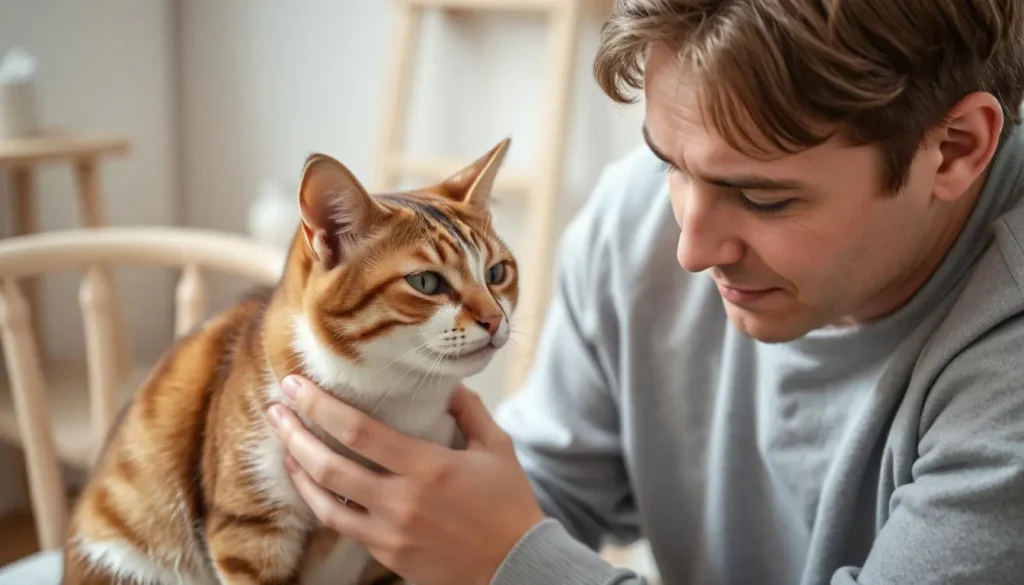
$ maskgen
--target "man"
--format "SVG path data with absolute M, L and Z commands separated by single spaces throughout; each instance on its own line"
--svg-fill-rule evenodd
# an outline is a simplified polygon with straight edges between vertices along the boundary
M 381 560 L 417 584 L 642 584 L 635 574 L 608 566 L 594 551 L 603 541 L 647 538 L 667 584 L 1004 584 L 1024 582 L 1024 213 L 1024 135 L 1018 127 L 1024 84 L 1024 6 L 1017 0 L 622 0 L 606 26 L 594 71 L 608 94 L 624 102 L 631 87 L 646 93 L 645 148 L 611 166 L 563 239 L 555 294 L 532 375 L 499 417 L 518 454 L 475 399 L 460 389 L 453 409 L 470 444 L 463 453 L 433 448 L 381 428 L 300 381 L 299 407 L 384 467 L 400 469 L 395 477 L 361 477 L 339 471 L 321 488 L 293 463 L 295 483 L 325 522 L 366 543 Z M 328 496 L 361 484 L 368 514 L 345 509 Z M 303 431 L 287 420 L 282 433 L 296 459 L 309 466 Z

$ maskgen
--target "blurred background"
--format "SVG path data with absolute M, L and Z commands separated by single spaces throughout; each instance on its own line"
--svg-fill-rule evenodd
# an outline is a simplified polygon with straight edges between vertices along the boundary
M 387 124 L 396 118 L 390 100 L 392 61 L 402 33 L 397 24 L 399 2 L 381 0 L 0 0 L 0 56 L 17 47 L 33 58 L 34 115 L 40 130 L 109 138 L 126 144 L 125 151 L 98 158 L 97 176 L 104 223 L 117 226 L 189 226 L 242 234 L 280 245 L 295 229 L 295 189 L 303 158 L 312 151 L 324 151 L 343 161 L 373 190 L 382 156 Z M 400 134 L 402 153 L 469 163 L 507 135 L 513 140 L 502 174 L 535 176 L 551 152 L 550 104 L 553 96 L 549 20 L 542 14 L 515 10 L 516 0 L 478 2 L 509 10 L 423 10 L 422 30 L 410 49 L 415 61 L 408 74 L 411 91 Z M 550 193 L 555 238 L 586 198 L 604 165 L 641 144 L 642 103 L 626 107 L 613 104 L 592 81 L 590 67 L 610 1 L 582 0 L 567 71 L 569 86 L 557 186 Z M 119 270 L 116 276 L 125 326 L 136 359 L 153 361 L 173 338 L 175 274 L 155 269 Z M 77 293 L 80 274 L 44 278 L 39 292 L 49 376 L 72 370 L 85 351 Z M 42 164 L 36 173 L 35 208 L 38 232 L 82 226 L 78 186 L 67 164 Z M 19 450 L 12 445 L 0 447 L 0 515 L 13 518 L 28 507 Z M 516 253 L 526 255 L 530 220 L 524 197 L 500 194 L 494 223 Z M 512 390 L 501 358 L 472 384 L 493 405 Z M 8 176 L 0 179 L 0 238 L 19 233 Z M 212 308 L 224 306 L 244 285 L 213 277 L 207 285 Z M 0 534 L 15 534 L 14 524 L 0 520 Z M 0 565 L 14 554 L 0 545 Z M 556 238 L 542 251 L 550 256 Z

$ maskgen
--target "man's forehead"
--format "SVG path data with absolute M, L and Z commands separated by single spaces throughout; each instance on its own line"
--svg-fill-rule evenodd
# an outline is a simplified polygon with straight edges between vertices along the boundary
M 695 176 L 725 178 L 743 178 L 742 182 L 750 183 L 745 179 L 756 176 L 769 182 L 796 185 L 800 188 L 809 188 L 823 180 L 822 174 L 835 164 L 834 158 L 839 155 L 834 144 L 826 144 L 794 153 L 759 151 L 755 153 L 737 149 L 710 124 L 703 121 L 698 107 L 693 112 L 677 103 L 661 104 L 659 99 L 648 99 L 642 129 L 644 139 L 658 157 L 668 161 Z M 724 185 L 731 181 L 717 181 Z
M 699 169 L 711 172 L 763 172 L 790 164 L 803 158 L 800 154 L 794 155 L 782 153 L 755 156 L 736 149 L 709 124 L 703 124 L 699 119 L 695 122 L 673 112 L 658 112 L 656 106 L 649 105 L 641 130 L 646 142 L 659 158 L 666 159 L 681 167 L 695 170 Z
M 712 112 L 714 108 L 701 76 L 693 72 L 668 49 L 655 44 L 649 53 L 645 65 L 645 130 L 654 144 L 667 150 L 698 154 L 704 164 L 725 165 L 776 165 L 784 161 L 814 159 L 817 151 L 824 150 L 824 145 L 795 153 L 786 152 L 776 148 L 742 107 L 736 108 L 733 116 L 714 118 Z M 729 125 L 728 129 L 719 128 L 715 122 L 725 120 Z M 729 133 L 729 138 L 721 134 L 723 130 Z

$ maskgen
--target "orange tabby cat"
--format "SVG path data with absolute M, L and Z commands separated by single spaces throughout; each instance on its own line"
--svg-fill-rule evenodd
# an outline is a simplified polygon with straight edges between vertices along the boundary
M 301 220 L 280 282 L 270 294 L 245 300 L 204 323 L 169 350 L 120 416 L 75 507 L 65 548 L 64 585 L 129 583 L 162 584 L 358 584 L 387 575 L 358 544 L 324 529 L 295 491 L 283 465 L 284 449 L 266 422 L 264 411 L 273 400 L 286 402 L 278 383 L 291 372 L 306 375 L 339 397 L 403 432 L 450 445 L 456 429 L 446 410 L 451 388 L 461 379 L 482 370 L 509 337 L 509 319 L 518 300 L 515 258 L 490 227 L 489 194 L 509 143 L 506 139 L 471 165 L 435 187 L 372 197 L 341 163 L 320 153 L 307 158 L 299 191 Z

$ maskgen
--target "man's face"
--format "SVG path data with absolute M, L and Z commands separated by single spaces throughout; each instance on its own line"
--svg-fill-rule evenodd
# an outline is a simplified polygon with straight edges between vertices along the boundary
M 697 91 L 671 52 L 655 47 L 646 61 L 646 136 L 654 152 L 668 162 L 667 177 L 674 216 L 681 229 L 677 254 L 681 267 L 692 272 L 708 271 L 718 286 L 730 319 L 740 331 L 766 342 L 788 341 L 824 325 L 867 321 L 885 314 L 902 304 L 925 279 L 919 272 L 935 252 L 944 212 L 931 196 L 941 154 L 924 150 L 915 161 L 907 188 L 896 196 L 884 195 L 881 158 L 873 147 L 849 147 L 836 140 L 794 155 L 755 159 L 732 148 L 700 114 Z

